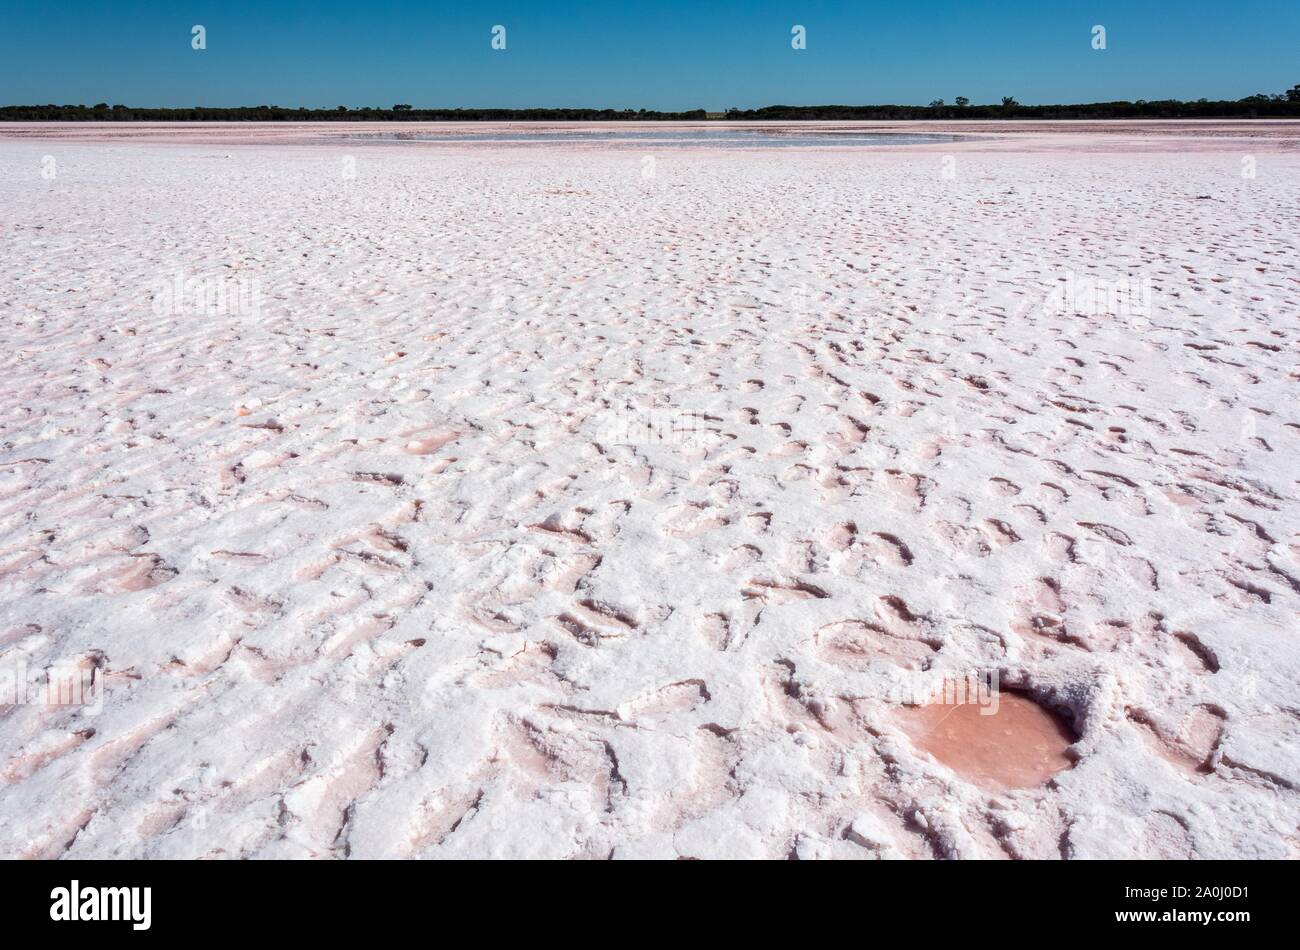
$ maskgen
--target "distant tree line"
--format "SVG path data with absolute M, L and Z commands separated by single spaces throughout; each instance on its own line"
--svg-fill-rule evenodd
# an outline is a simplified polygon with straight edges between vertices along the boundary
M 349 108 L 341 105 L 333 109 L 288 108 L 275 105 L 228 108 L 143 108 L 101 103 L 94 105 L 17 105 L 0 107 L 0 121 L 499 121 L 594 121 L 773 120 L 1044 119 L 1280 118 L 1300 116 L 1300 83 L 1281 94 L 1258 94 L 1237 100 L 1140 100 L 1061 105 L 1023 105 L 1008 95 L 998 104 L 974 105 L 959 95 L 951 105 L 940 99 L 925 106 L 899 105 L 869 105 L 771 106 L 745 110 L 733 108 L 719 114 L 700 109 L 678 112 L 576 108 L 500 109 L 418 109 L 402 102 L 389 108 Z
M 396 104 L 390 108 L 351 108 L 342 105 L 332 109 L 291 108 L 274 105 L 225 108 L 196 107 L 190 108 L 145 108 L 101 103 L 93 106 L 57 104 L 0 107 L 0 121 L 319 121 L 347 122 L 400 121 L 613 121 L 704 120 L 708 114 L 702 109 L 680 112 L 580 108 L 524 109 L 487 108 L 481 109 L 417 109 L 408 104 Z
M 728 120 L 824 120 L 847 119 L 865 120 L 966 119 L 992 120 L 1003 119 L 1160 119 L 1269 118 L 1300 117 L 1300 87 L 1300 83 L 1281 95 L 1258 94 L 1238 100 L 1148 100 L 1049 105 L 1025 105 L 1005 96 L 999 104 L 972 105 L 962 96 L 950 104 L 938 99 L 925 106 L 875 105 L 861 106 L 794 106 L 776 105 L 750 110 L 730 109 L 725 115 Z

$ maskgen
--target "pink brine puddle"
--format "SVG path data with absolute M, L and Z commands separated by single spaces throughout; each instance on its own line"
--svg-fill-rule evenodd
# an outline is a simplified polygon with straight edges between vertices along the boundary
M 426 436 L 426 437 L 413 439 L 407 442 L 403 448 L 406 453 L 414 455 L 426 455 L 434 452 L 457 439 L 461 433 L 454 431 L 449 431 Z
M 903 707 L 899 712 L 900 722 L 913 744 L 971 783 L 993 791 L 1041 786 L 1056 774 L 1074 765 L 1065 752 L 1076 739 L 1062 718 L 1024 695 L 1003 691 L 999 695 L 995 713 L 980 715 L 994 707 L 968 703 Z

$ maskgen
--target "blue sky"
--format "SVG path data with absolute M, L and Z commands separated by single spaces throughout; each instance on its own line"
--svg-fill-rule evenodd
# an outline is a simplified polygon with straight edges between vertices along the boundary
M 120 103 L 145 106 L 387 106 L 399 101 L 421 106 L 577 106 L 712 110 L 778 104 L 921 102 L 961 95 L 982 103 L 1010 95 L 1025 103 L 1168 98 L 1237 98 L 1257 92 L 1278 92 L 1300 82 L 1300 2 L 1112 0 L 908 0 L 901 2 L 786 0 L 611 0 L 607 2 L 474 0 L 319 0 L 315 2 L 139 0 L 5 0 L 0 7 L 0 103 Z M 792 51 L 789 31 L 795 23 L 807 27 L 807 50 Z M 207 27 L 207 49 L 198 53 L 189 46 L 193 23 Z M 1107 27 L 1107 50 L 1095 52 L 1090 45 L 1093 24 Z M 507 27 L 505 52 L 490 49 L 491 27 Z

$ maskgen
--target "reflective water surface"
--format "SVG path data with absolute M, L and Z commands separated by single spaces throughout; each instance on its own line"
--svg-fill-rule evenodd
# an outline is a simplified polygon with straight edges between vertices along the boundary
M 479 131 L 395 131 L 352 133 L 345 137 L 358 140 L 430 142 L 434 143 L 547 144 L 561 143 L 670 148 L 873 147 L 949 143 L 970 137 L 936 133 L 905 133 L 784 129 L 612 129 L 561 130 L 497 129 Z

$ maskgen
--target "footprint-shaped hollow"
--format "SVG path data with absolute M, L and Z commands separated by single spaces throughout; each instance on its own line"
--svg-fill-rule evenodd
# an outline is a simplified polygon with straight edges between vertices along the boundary
M 913 744 L 971 783 L 990 791 L 1038 787 L 1074 764 L 1067 750 L 1078 738 L 1063 717 L 1021 693 L 1001 689 L 985 702 L 922 705 L 901 707 L 897 718 Z

